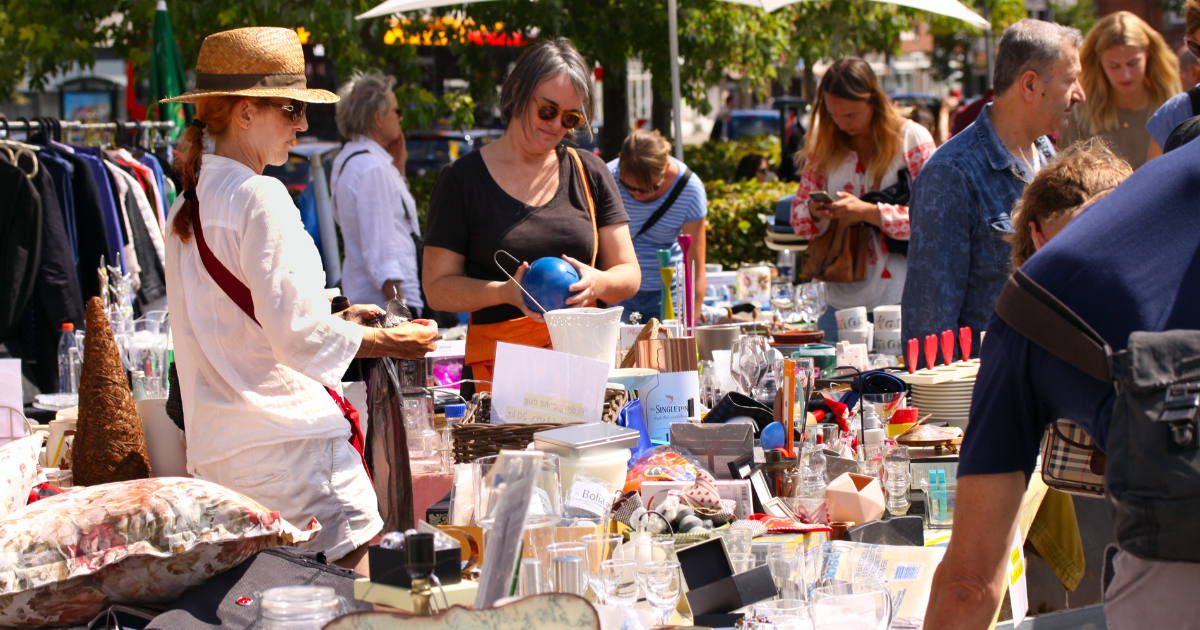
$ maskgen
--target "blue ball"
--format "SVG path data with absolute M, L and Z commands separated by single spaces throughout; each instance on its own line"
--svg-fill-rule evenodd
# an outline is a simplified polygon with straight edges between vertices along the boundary
M 572 294 L 568 287 L 581 280 L 574 267 L 561 258 L 545 257 L 533 262 L 525 274 L 521 284 L 528 293 L 524 298 L 528 308 L 539 313 L 538 305 L 529 299 L 530 294 L 547 311 L 567 308 L 566 301 Z
M 761 447 L 765 450 L 781 449 L 785 447 L 786 443 L 786 429 L 780 422 L 773 422 L 764 427 L 761 433 L 760 440 Z

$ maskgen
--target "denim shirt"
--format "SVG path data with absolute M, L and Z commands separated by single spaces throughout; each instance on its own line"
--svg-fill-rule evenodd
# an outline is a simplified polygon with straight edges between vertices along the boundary
M 911 237 L 907 259 L 908 273 L 902 300 L 903 339 L 922 338 L 953 329 L 957 340 L 960 327 L 971 327 L 975 341 L 972 354 L 977 354 L 979 334 L 989 322 L 996 300 L 1011 271 L 1011 247 L 1004 237 L 1012 232 L 1011 210 L 1027 185 L 1013 155 L 1003 146 L 990 121 L 992 105 L 987 105 L 973 124 L 939 148 L 925 165 L 914 183 L 910 204 Z M 1045 137 L 1038 137 L 1035 146 L 1047 163 L 1055 156 L 1054 148 Z

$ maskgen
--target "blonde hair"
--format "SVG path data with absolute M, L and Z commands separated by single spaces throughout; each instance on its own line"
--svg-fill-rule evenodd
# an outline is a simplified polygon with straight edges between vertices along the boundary
M 1012 215 L 1013 231 L 1006 239 L 1012 244 L 1012 264 L 1014 269 L 1018 268 L 1036 251 L 1029 222 L 1033 221 L 1044 229 L 1047 222 L 1067 220 L 1111 191 L 1132 173 L 1130 165 L 1112 152 L 1102 138 L 1094 137 L 1076 143 L 1060 154 L 1056 161 L 1041 169 L 1024 191 L 1014 208 Z
M 1088 100 L 1079 105 L 1081 130 L 1086 133 L 1102 132 L 1116 128 L 1118 121 L 1117 104 L 1110 94 L 1110 86 L 1101 62 L 1101 55 L 1106 51 L 1121 45 L 1131 45 L 1146 52 L 1145 84 L 1150 93 L 1150 110 L 1155 111 L 1167 100 L 1181 91 L 1178 69 L 1178 59 L 1159 34 L 1140 18 L 1130 12 L 1120 11 L 1102 18 L 1087 35 L 1080 53 L 1082 68 L 1080 81 Z
M 635 186 L 645 189 L 653 189 L 666 171 L 671 151 L 671 145 L 659 131 L 638 129 L 632 132 L 623 142 L 619 155 L 619 172 L 622 178 L 628 178 Z
M 883 90 L 869 64 L 860 58 L 850 57 L 837 60 L 828 69 L 819 84 L 812 111 L 816 121 L 805 145 L 805 170 L 828 170 L 830 165 L 843 158 L 848 151 L 850 137 L 839 128 L 825 110 L 826 94 L 840 98 L 870 103 L 873 111 L 870 130 L 876 149 L 865 169 L 871 182 L 879 182 L 885 175 L 889 165 L 902 148 L 902 129 L 905 119 Z

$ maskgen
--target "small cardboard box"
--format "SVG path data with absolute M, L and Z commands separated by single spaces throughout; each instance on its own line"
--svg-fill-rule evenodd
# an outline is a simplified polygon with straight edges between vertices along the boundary
M 768 566 L 763 566 L 735 575 L 727 552 L 721 539 L 717 538 L 677 551 L 677 555 L 687 588 L 686 598 L 693 616 L 727 613 L 779 595 Z
M 675 423 L 670 425 L 670 445 L 686 448 L 699 458 L 702 465 L 706 468 L 718 479 L 732 479 L 728 463 L 751 453 L 754 445 L 753 426 L 749 424 L 703 424 Z
M 852 522 L 856 524 L 862 524 L 878 520 L 882 517 L 885 509 L 885 500 L 880 482 L 877 478 L 851 473 L 843 473 L 828 485 L 826 495 L 830 522 Z

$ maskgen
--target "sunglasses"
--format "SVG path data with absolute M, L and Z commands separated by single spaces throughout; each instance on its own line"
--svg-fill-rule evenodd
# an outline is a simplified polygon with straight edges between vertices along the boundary
M 544 121 L 551 121 L 561 115 L 561 124 L 564 129 L 570 130 L 576 128 L 584 122 L 584 115 L 578 110 L 562 110 L 555 104 L 543 101 L 536 96 L 533 96 L 533 100 L 538 107 L 537 112 L 538 117 Z
M 1200 42 L 1197 42 L 1197 40 L 1189 36 L 1185 36 L 1184 41 L 1186 46 L 1191 53 L 1199 59 L 1200 59 Z
M 263 101 L 264 104 L 282 109 L 288 118 L 293 123 L 298 123 L 305 115 L 307 103 L 293 99 L 289 105 L 282 105 L 268 101 Z
M 664 170 L 663 174 L 653 188 L 649 189 L 645 189 L 630 185 L 623 180 L 621 182 L 629 192 L 645 195 L 649 195 L 652 194 L 660 188 L 665 181 L 666 171 Z

